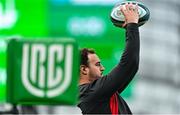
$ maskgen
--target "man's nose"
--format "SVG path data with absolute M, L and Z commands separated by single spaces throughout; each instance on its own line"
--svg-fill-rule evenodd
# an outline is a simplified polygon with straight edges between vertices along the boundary
M 101 65 L 101 71 L 104 71 L 105 69 L 103 65 Z

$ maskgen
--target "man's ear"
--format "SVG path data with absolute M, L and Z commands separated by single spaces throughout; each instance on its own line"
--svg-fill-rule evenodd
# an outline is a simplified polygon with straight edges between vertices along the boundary
M 88 70 L 87 66 L 83 65 L 80 66 L 80 71 L 83 75 L 87 75 L 88 71 Z

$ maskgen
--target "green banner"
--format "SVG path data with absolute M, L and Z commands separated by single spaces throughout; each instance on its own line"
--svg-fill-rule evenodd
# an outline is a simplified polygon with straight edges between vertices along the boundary
M 37 0 L 39 1 L 33 0 L 1 0 L 0 3 L 0 33 L 1 33 L 0 37 L 3 36 L 17 36 L 36 37 L 47 36 L 47 13 L 46 13 L 48 2 L 47 0 Z
M 30 37 L 39 37 L 39 39 L 48 37 L 47 27 L 48 29 L 47 18 L 47 10 L 48 0 L 28 0 L 30 1 L 24 0 L 0 0 L 0 102 L 2 103 L 6 102 L 6 92 L 5 94 L 6 88 L 6 55 L 7 39 L 15 37 L 23 36 L 24 39 L 28 39 Z
M 69 39 L 53 40 L 28 40 L 30 41 L 24 40 L 14 40 L 9 41 L 8 47 L 7 58 L 8 59 L 7 66 L 7 101 L 11 103 L 20 104 L 66 104 L 71 105 L 76 103 L 78 96 L 78 88 L 77 88 L 79 72 L 79 52 L 77 43 L 73 40 Z
M 124 38 L 124 30 L 119 28 L 114 27 L 114 26 L 110 20 L 110 14 L 112 7 L 113 6 L 100 6 L 96 5 L 94 6 L 90 6 L 66 5 L 58 5 L 50 4 L 49 11 L 49 24 L 50 29 L 49 30 L 49 34 L 53 36 L 69 36 L 75 38 L 80 41 L 92 40 L 97 41 L 109 41 L 107 42 L 116 41 Z

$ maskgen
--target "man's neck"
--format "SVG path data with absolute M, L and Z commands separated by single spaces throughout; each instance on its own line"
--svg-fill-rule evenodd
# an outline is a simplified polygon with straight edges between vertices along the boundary
M 79 85 L 81 85 L 85 84 L 90 83 L 90 80 L 86 78 L 88 77 L 83 76 L 81 76 L 79 81 Z

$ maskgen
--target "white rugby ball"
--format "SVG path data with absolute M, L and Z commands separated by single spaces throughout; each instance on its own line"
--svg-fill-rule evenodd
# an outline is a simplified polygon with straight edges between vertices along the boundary
M 120 10 L 121 5 L 123 8 L 125 4 L 128 3 L 137 4 L 138 6 L 139 19 L 138 24 L 140 26 L 144 25 L 149 19 L 150 15 L 150 12 L 148 8 L 143 4 L 139 2 L 135 1 L 124 1 L 126 2 L 121 2 L 116 4 L 112 10 L 110 16 L 110 18 L 113 24 L 118 27 L 122 27 L 122 24 L 123 26 L 125 20 L 124 16 Z

